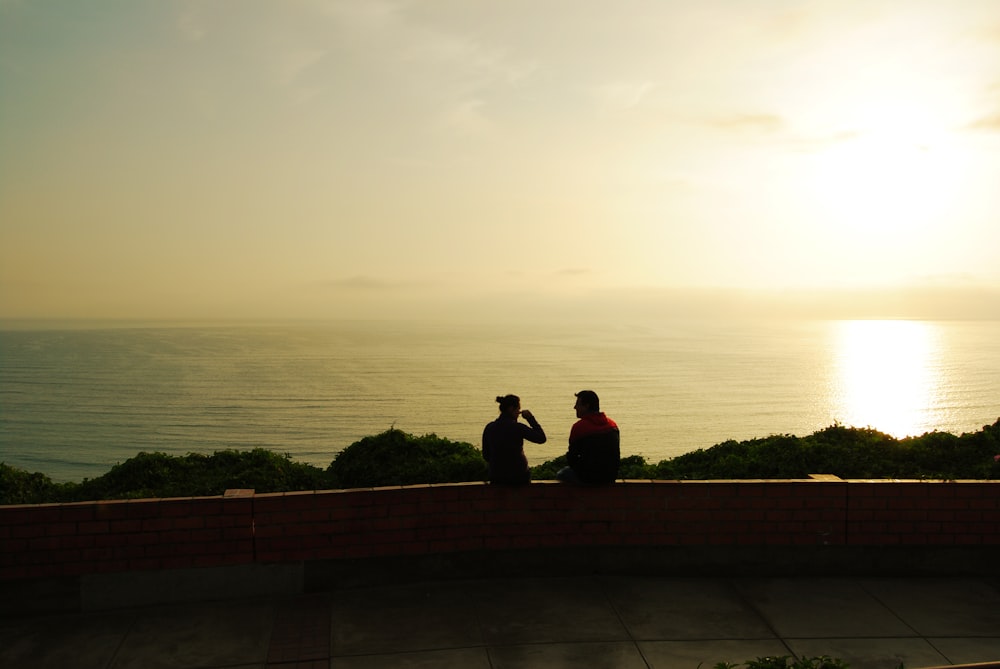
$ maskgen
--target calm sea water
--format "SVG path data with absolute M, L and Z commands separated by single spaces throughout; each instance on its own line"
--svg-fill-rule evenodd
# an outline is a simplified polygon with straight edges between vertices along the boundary
M 654 462 L 724 441 L 788 433 L 803 435 L 835 423 L 873 427 L 900 437 L 935 430 L 959 433 L 977 430 L 1000 417 L 1000 322 L 815 321 L 770 323 L 667 322 L 609 326 L 604 331 L 566 326 L 511 327 L 398 323 L 349 323 L 198 327 L 118 327 L 78 329 L 7 329 L 0 332 L 0 461 L 66 481 L 94 477 L 143 450 L 178 454 L 264 447 L 325 467 L 344 446 L 393 426 L 415 434 L 433 433 L 479 446 L 483 425 L 496 416 L 495 395 L 515 392 L 535 414 L 550 437 L 547 445 L 526 445 L 532 465 L 563 454 L 573 416 L 574 391 L 596 389 L 606 412 L 620 424 L 624 454 L 639 454 Z

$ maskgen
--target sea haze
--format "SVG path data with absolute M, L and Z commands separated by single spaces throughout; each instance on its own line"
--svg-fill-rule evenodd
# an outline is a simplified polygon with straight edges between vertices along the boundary
M 0 330 L 0 461 L 66 481 L 98 476 L 142 450 L 178 454 L 261 447 L 291 454 L 296 460 L 325 467 L 346 445 L 392 426 L 416 434 L 430 433 L 479 446 L 483 426 L 497 414 L 496 394 L 516 393 L 541 422 L 550 439 L 545 445 L 525 445 L 531 465 L 562 455 L 573 415 L 574 392 L 588 387 L 599 392 L 603 408 L 622 428 L 623 455 L 638 454 L 653 462 L 725 441 L 788 433 L 804 435 L 837 422 L 879 429 L 899 437 L 937 430 L 959 433 L 977 430 L 1000 417 L 1000 324 L 996 322 L 855 321 L 714 322 L 710 321 L 668 321 L 638 325 L 564 326 L 530 324 L 514 326 L 371 322 L 166 327 L 162 325 Z

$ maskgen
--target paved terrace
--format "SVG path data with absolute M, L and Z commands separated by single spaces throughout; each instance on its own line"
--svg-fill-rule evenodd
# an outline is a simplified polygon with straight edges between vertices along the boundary
M 475 579 L 363 587 L 309 595 L 179 603 L 72 614 L 0 619 L 0 666 L 9 669 L 256 669 L 433 667 L 462 669 L 524 667 L 599 667 L 627 669 L 708 669 L 718 662 L 741 662 L 763 656 L 838 657 L 857 669 L 914 668 L 1000 660 L 1000 591 L 995 580 L 968 578 L 704 578 L 589 576 L 575 577 Z
M 1000 661 L 1000 482 L 842 481 L 831 476 L 798 481 L 628 482 L 590 489 L 540 482 L 516 490 L 475 484 L 261 495 L 235 490 L 223 497 L 0 507 L 0 667 L 164 667 L 196 669 L 267 667 L 704 667 L 770 655 L 834 656 L 854 667 L 915 668 Z

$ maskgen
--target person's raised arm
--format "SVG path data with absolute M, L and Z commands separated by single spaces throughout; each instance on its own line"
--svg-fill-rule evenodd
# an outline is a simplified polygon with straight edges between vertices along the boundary
M 528 422 L 528 426 L 521 425 L 523 428 L 522 433 L 524 438 L 532 442 L 540 444 L 545 443 L 547 438 L 542 427 L 534 416 L 530 410 L 521 410 L 521 416 Z

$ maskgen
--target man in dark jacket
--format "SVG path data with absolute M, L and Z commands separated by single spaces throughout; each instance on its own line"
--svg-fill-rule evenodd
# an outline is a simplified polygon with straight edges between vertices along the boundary
M 597 485 L 611 483 L 617 478 L 620 459 L 620 437 L 618 425 L 600 410 L 599 398 L 593 390 L 584 390 L 577 393 L 575 408 L 578 421 L 572 426 L 569 438 L 569 449 L 567 454 L 568 466 L 557 472 L 557 478 L 563 482 L 590 485 Z

